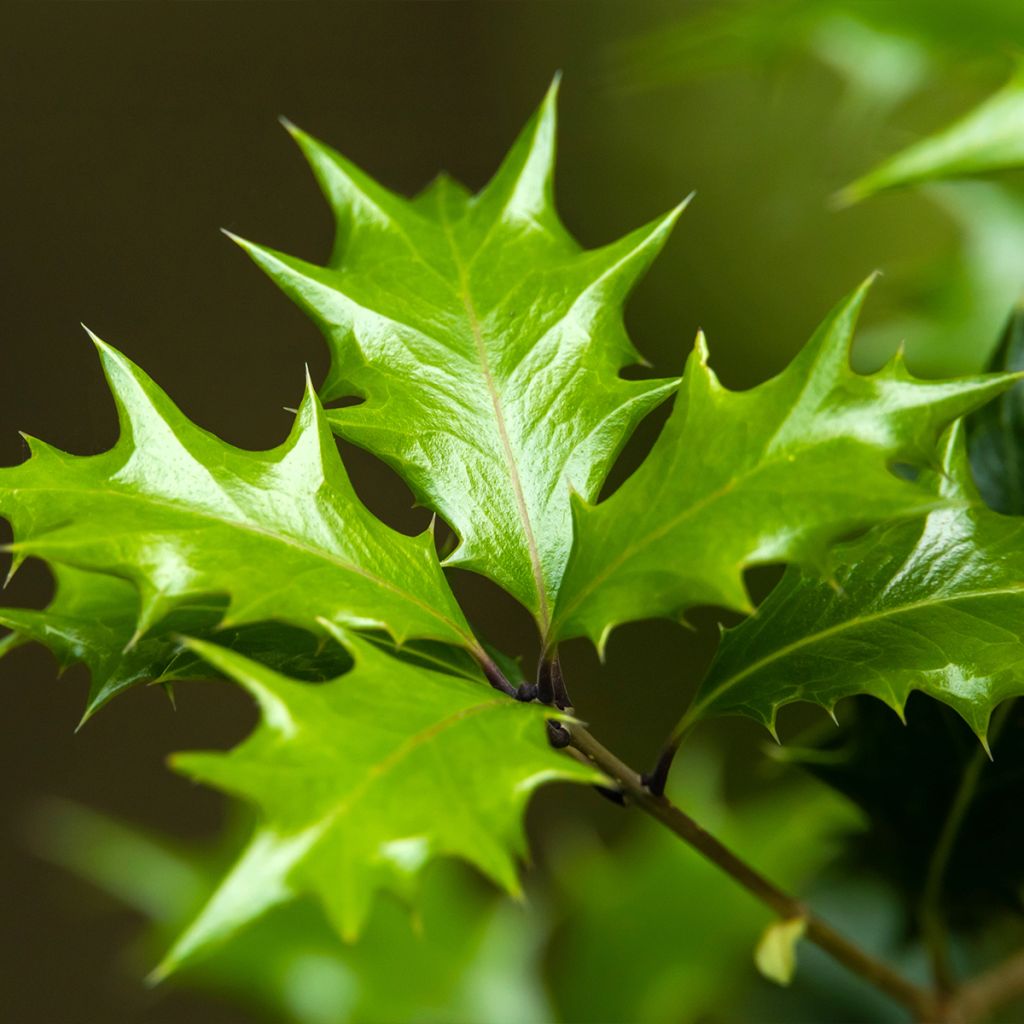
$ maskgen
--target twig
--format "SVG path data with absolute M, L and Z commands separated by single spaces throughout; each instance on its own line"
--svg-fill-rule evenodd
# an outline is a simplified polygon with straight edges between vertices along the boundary
M 652 794 L 644 784 L 641 776 L 604 747 L 579 723 L 565 723 L 573 747 L 619 784 L 630 800 L 660 822 L 721 869 L 782 918 L 803 918 L 806 922 L 806 937 L 857 975 L 911 1011 L 917 1020 L 932 1022 L 947 1019 L 941 1004 L 932 993 L 910 981 L 841 935 L 807 908 L 802 902 L 779 888 L 743 861 L 666 798 Z M 1024 973 L 1024 959 L 1019 968 Z M 978 998 L 986 995 L 982 990 Z

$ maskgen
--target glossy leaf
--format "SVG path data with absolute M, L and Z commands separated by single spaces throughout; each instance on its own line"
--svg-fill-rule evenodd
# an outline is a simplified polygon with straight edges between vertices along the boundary
M 984 738 L 992 711 L 1002 700 L 1024 693 L 1024 644 L 1019 626 L 1024 609 L 1024 519 L 1003 517 L 984 508 L 971 480 L 959 424 L 945 438 L 940 492 L 953 506 L 934 510 L 925 520 L 873 531 L 837 550 L 832 584 L 791 569 L 752 618 L 724 634 L 721 647 L 683 723 L 684 727 L 699 719 L 722 714 L 748 714 L 773 729 L 778 708 L 795 701 L 808 701 L 832 710 L 842 698 L 859 694 L 874 695 L 901 714 L 911 691 L 920 691 L 956 709 L 978 736 Z
M 992 509 L 1008 515 L 1024 515 L 1024 385 L 1019 384 L 995 401 L 979 410 L 968 423 L 970 460 L 974 478 L 981 496 Z M 1024 307 L 1018 306 L 1012 314 L 994 358 L 992 368 L 1016 372 L 1024 369 Z
M 840 195 L 841 202 L 852 203 L 884 190 L 949 178 L 978 175 L 1024 166 L 1024 66 L 1021 66 L 1001 90 L 949 127 L 924 139 L 895 155 L 847 187 Z
M 747 392 L 727 392 L 707 364 L 707 351 L 702 337 L 688 363 L 677 406 L 645 462 L 611 497 L 595 506 L 580 499 L 575 507 L 578 537 L 555 614 L 555 636 L 586 635 L 602 646 L 614 624 L 654 616 L 681 617 L 691 605 L 712 604 L 742 611 L 751 610 L 742 574 L 746 566 L 783 561 L 824 568 L 829 545 L 846 534 L 883 520 L 919 515 L 947 501 L 891 473 L 892 462 L 922 464 L 933 460 L 936 438 L 947 424 L 1012 385 L 1010 374 L 929 383 L 911 377 L 899 358 L 871 376 L 856 375 L 848 365 L 855 321 L 867 291 L 867 283 L 836 307 L 790 366 L 773 379 Z
M 182 773 L 255 804 L 264 820 L 245 853 L 161 967 L 165 973 L 226 938 L 270 908 L 306 892 L 316 896 L 343 937 L 354 938 L 362 927 L 377 891 L 387 887 L 409 896 L 425 863 L 440 855 L 464 858 L 505 889 L 517 893 L 516 856 L 525 852 L 521 815 L 532 790 L 549 781 L 599 782 L 600 774 L 550 747 L 543 721 L 553 713 L 537 704 L 521 704 L 476 683 L 402 663 L 363 640 L 337 633 L 355 658 L 355 668 L 340 679 L 315 686 L 298 683 L 229 651 L 196 640 L 190 643 L 199 655 L 249 690 L 263 715 L 258 729 L 233 752 L 178 754 L 173 763 Z
M 604 248 L 584 252 L 561 224 L 554 208 L 552 186 L 555 139 L 555 93 L 553 89 L 488 186 L 471 198 L 460 185 L 443 176 L 415 200 L 405 200 L 378 185 L 336 152 L 302 132 L 292 129 L 335 212 L 338 240 L 325 268 L 240 240 L 255 262 L 321 326 L 331 349 L 332 369 L 322 392 L 326 401 L 356 395 L 365 401 L 327 412 L 337 433 L 379 455 L 401 474 L 421 501 L 445 517 L 461 541 L 446 563 L 488 575 L 528 608 L 545 631 L 572 542 L 570 489 L 594 499 L 616 455 L 638 421 L 675 389 L 675 381 L 625 380 L 618 375 L 623 366 L 640 360 L 622 324 L 622 306 L 629 291 L 662 246 L 680 209 Z
M 0 608 L 0 625 L 12 630 L 12 640 L 34 641 L 50 648 L 62 670 L 81 661 L 90 669 L 91 681 L 83 722 L 119 693 L 135 685 L 210 677 L 215 671 L 193 652 L 181 645 L 180 634 L 203 636 L 295 677 L 318 682 L 339 675 L 350 665 L 346 652 L 331 639 L 279 623 L 266 623 L 229 629 L 219 628 L 227 605 L 226 599 L 190 604 L 172 612 L 133 644 L 139 616 L 139 593 L 131 583 L 116 577 L 86 572 L 59 565 L 55 567 L 56 596 L 45 610 Z M 0 645 L 0 658 L 6 650 Z
M 20 466 L 0 470 L 0 513 L 13 523 L 15 562 L 32 555 L 50 562 L 121 576 L 137 585 L 141 598 L 136 634 L 138 638 L 178 606 L 221 594 L 229 600 L 222 624 L 234 626 L 272 619 L 317 632 L 320 618 L 352 627 L 385 630 L 398 642 L 419 636 L 481 651 L 444 579 L 429 533 L 409 538 L 383 525 L 357 500 L 315 394 L 307 391 L 288 441 L 267 453 L 235 449 L 192 424 L 143 372 L 111 347 L 96 342 L 121 417 L 121 437 L 111 451 L 87 458 L 68 455 L 31 439 L 32 457 Z

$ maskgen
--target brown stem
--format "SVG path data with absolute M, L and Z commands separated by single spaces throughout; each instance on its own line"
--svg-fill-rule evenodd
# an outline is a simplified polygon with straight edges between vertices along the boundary
M 910 1010 L 917 1020 L 934 1022 L 944 1018 L 942 1010 L 931 992 L 911 982 L 837 932 L 796 898 L 780 889 L 743 861 L 666 798 L 652 794 L 637 773 L 604 747 L 580 723 L 564 723 L 570 734 L 572 746 L 618 783 L 630 800 L 660 822 L 726 873 L 782 918 L 800 917 L 806 921 L 806 937 L 854 973 Z

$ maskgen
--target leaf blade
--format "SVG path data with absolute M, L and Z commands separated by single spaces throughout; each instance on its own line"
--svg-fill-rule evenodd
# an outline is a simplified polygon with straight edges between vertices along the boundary
M 796 700 L 808 700 L 830 710 L 844 697 L 865 693 L 881 699 L 900 714 L 911 692 L 919 690 L 955 709 L 983 742 L 993 709 L 1004 699 L 1024 693 L 1024 649 L 1015 626 L 1024 601 L 1024 520 L 997 515 L 982 506 L 970 478 L 961 425 L 951 428 L 944 441 L 941 491 L 958 503 L 931 513 L 923 522 L 903 524 L 874 531 L 836 551 L 836 589 L 791 569 L 752 619 L 724 635 L 721 647 L 679 731 L 712 714 L 747 714 L 773 729 L 778 708 Z
M 0 470 L 0 512 L 13 523 L 15 559 L 32 555 L 59 565 L 123 577 L 137 586 L 141 600 L 136 640 L 177 606 L 219 594 L 228 596 L 227 613 L 221 624 L 234 626 L 273 619 L 318 633 L 322 617 L 356 628 L 384 629 L 399 643 L 412 637 L 443 641 L 478 653 L 480 649 L 444 578 L 429 532 L 410 538 L 383 525 L 357 500 L 315 395 L 309 386 L 288 440 L 270 452 L 249 452 L 230 446 L 192 424 L 139 368 L 103 342 L 96 342 L 118 409 L 122 434 L 112 450 L 92 457 L 71 456 L 33 440 L 31 457 L 21 465 Z
M 300 893 L 314 893 L 343 937 L 352 938 L 360 931 L 376 891 L 389 888 L 410 897 L 421 869 L 435 856 L 455 856 L 469 861 L 499 885 L 517 892 L 515 857 L 523 852 L 522 812 L 526 799 L 540 785 L 551 781 L 596 782 L 600 774 L 549 747 L 543 723 L 553 712 L 496 695 L 481 685 L 399 662 L 360 638 L 335 631 L 352 653 L 356 666 L 347 676 L 319 686 L 303 686 L 229 651 L 198 641 L 191 642 L 201 656 L 250 691 L 261 708 L 261 722 L 254 733 L 231 753 L 193 753 L 175 758 L 175 767 L 190 777 L 257 804 L 265 823 L 238 865 L 167 958 L 167 971 L 230 935 L 265 910 Z M 255 876 L 266 899 L 245 900 Z M 489 772 L 454 770 L 466 765 L 489 764 Z
M 677 405 L 643 465 L 614 494 L 598 505 L 576 502 L 577 538 L 551 631 L 556 637 L 588 636 L 601 648 L 616 623 L 649 617 L 678 617 L 695 604 L 715 604 L 747 613 L 752 610 L 741 573 L 746 566 L 777 561 L 796 562 L 820 570 L 826 567 L 828 546 L 844 535 L 879 521 L 923 514 L 946 500 L 898 478 L 889 468 L 894 461 L 923 464 L 933 459 L 934 444 L 945 424 L 1014 384 L 1014 375 L 992 375 L 929 383 L 910 377 L 899 358 L 870 377 L 852 372 L 847 353 L 870 280 L 836 306 L 792 364 L 775 378 L 747 392 L 727 392 L 707 365 L 707 348 L 701 336 L 688 363 Z
M 620 448 L 641 418 L 674 390 L 675 381 L 626 381 L 618 370 L 639 358 L 622 325 L 621 308 L 630 289 L 663 245 L 682 207 L 608 247 L 584 253 L 559 222 L 553 201 L 555 94 L 554 87 L 489 184 L 474 198 L 444 177 L 410 202 L 384 190 L 337 153 L 298 130 L 292 130 L 333 209 L 338 229 L 334 254 L 325 268 L 238 239 L 251 258 L 321 326 L 331 350 L 332 366 L 323 393 L 327 399 L 358 395 L 365 401 L 329 412 L 331 426 L 342 436 L 380 456 L 401 474 L 420 500 L 445 518 L 461 541 L 448 563 L 489 576 L 527 607 L 545 632 L 571 544 L 570 489 L 595 497 Z

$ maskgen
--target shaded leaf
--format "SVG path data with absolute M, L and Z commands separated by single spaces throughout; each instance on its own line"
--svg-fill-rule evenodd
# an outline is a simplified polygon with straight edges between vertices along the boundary
M 749 565 L 784 561 L 820 569 L 825 566 L 828 546 L 846 534 L 884 520 L 918 515 L 949 501 L 895 476 L 889 467 L 896 461 L 920 465 L 934 461 L 934 446 L 944 426 L 1009 387 L 1015 378 L 1006 374 L 930 383 L 912 378 L 899 358 L 869 377 L 853 373 L 847 357 L 855 322 L 867 291 L 867 283 L 837 306 L 791 365 L 774 379 L 746 392 L 727 392 L 709 367 L 703 338 L 689 361 L 677 405 L 644 464 L 611 497 L 595 506 L 580 500 L 575 507 L 578 536 L 557 607 L 553 634 L 564 637 L 585 634 L 602 647 L 614 624 L 649 617 L 680 617 L 694 604 L 712 604 L 743 611 L 751 610 L 742 572 Z
M 545 631 L 572 542 L 570 489 L 595 498 L 619 450 L 639 420 L 675 389 L 675 381 L 622 380 L 619 370 L 640 358 L 624 331 L 621 309 L 627 294 L 665 242 L 679 209 L 605 248 L 584 252 L 561 224 L 554 208 L 555 91 L 554 87 L 487 187 L 474 197 L 444 176 L 413 201 L 386 191 L 331 148 L 292 128 L 334 211 L 338 232 L 332 260 L 323 268 L 239 239 L 256 263 L 321 326 L 330 347 L 333 365 L 322 393 L 326 401 L 356 395 L 365 401 L 327 412 L 336 432 L 381 457 L 401 474 L 421 502 L 443 515 L 461 541 L 446 563 L 488 575 L 526 606 Z
M 740 714 L 751 716 L 773 729 L 778 708 L 795 701 L 810 701 L 831 711 L 842 698 L 859 694 L 874 695 L 901 714 L 909 694 L 916 689 L 954 708 L 979 737 L 984 738 L 992 711 L 1002 700 L 1024 693 L 1024 644 L 1019 627 L 1024 609 L 1024 519 L 1003 517 L 983 506 L 971 480 L 960 424 L 945 435 L 940 493 L 953 504 L 932 512 L 924 521 L 878 529 L 835 551 L 833 584 L 791 569 L 751 619 L 728 631 L 680 729 L 711 715 Z
M 401 663 L 364 640 L 337 634 L 354 656 L 355 668 L 340 679 L 313 687 L 294 682 L 234 653 L 195 640 L 191 644 L 202 657 L 250 691 L 260 706 L 263 721 L 249 739 L 231 753 L 190 753 L 176 756 L 174 766 L 189 776 L 257 805 L 264 819 L 249 846 L 200 915 L 168 955 L 160 971 L 166 973 L 222 941 L 272 907 L 306 892 L 316 896 L 343 937 L 355 938 L 364 923 L 377 890 L 387 887 L 409 896 L 423 866 L 436 856 L 460 856 L 510 892 L 518 892 L 515 857 L 525 852 L 521 818 L 528 796 L 542 783 L 558 780 L 594 782 L 600 774 L 550 747 L 543 724 L 551 710 L 517 702 L 475 683 Z
M 14 631 L 11 638 L 38 642 L 51 650 L 62 670 L 80 661 L 89 667 L 91 682 L 83 722 L 115 696 L 136 684 L 203 678 L 217 674 L 195 652 L 181 645 L 180 634 L 206 637 L 290 675 L 308 681 L 320 681 L 338 676 L 351 664 L 347 654 L 334 640 L 276 622 L 225 629 L 220 626 L 228 601 L 212 599 L 205 604 L 191 603 L 170 613 L 139 640 L 132 644 L 139 618 L 139 596 L 135 587 L 124 579 L 55 565 L 56 593 L 48 607 L 42 611 L 12 608 L 0 609 L 0 624 Z M 0 645 L 0 658 L 7 651 Z
M 970 459 L 974 480 L 983 499 L 993 509 L 1006 515 L 1024 515 L 1024 386 L 1019 384 L 979 411 L 968 422 Z M 1012 314 L 990 368 L 1018 372 L 1024 369 L 1024 307 L 1019 306 Z
M 1021 65 L 1001 90 L 949 127 L 922 140 L 890 158 L 843 190 L 839 197 L 842 202 L 853 203 L 884 190 L 943 179 L 977 175 L 1024 166 L 1024 65 Z
M 991 762 L 980 749 L 975 736 L 953 710 L 922 695 L 912 695 L 906 707 L 906 724 L 869 696 L 856 698 L 842 711 L 839 729 L 830 723 L 778 751 L 863 809 L 866 827 L 847 844 L 843 856 L 848 868 L 883 879 L 891 888 L 887 896 L 902 916 L 904 935 L 919 932 L 922 899 L 931 859 L 968 767 L 981 755 L 981 771 L 955 838 L 939 894 L 942 914 L 949 927 L 959 934 L 990 928 L 995 921 L 1022 913 L 1024 821 L 1019 814 L 1020 782 L 1024 772 L 1024 703 L 1015 701 L 998 735 L 993 737 Z

